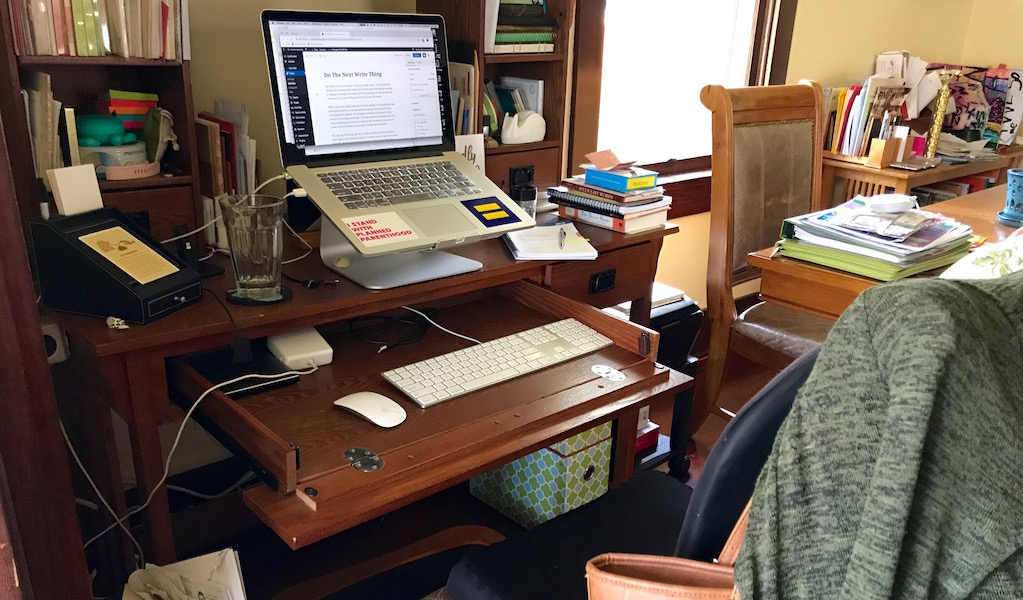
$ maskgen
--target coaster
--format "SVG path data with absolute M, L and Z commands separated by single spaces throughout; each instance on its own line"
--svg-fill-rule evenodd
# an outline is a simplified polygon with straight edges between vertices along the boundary
M 997 220 L 1001 223 L 1008 226 L 1016 228 L 1023 227 L 1023 221 L 1020 220 L 1008 215 L 1005 211 L 1000 211 L 996 216 Z
M 229 303 L 246 306 L 260 306 L 283 302 L 289 300 L 293 297 L 293 293 L 287 286 L 282 286 L 279 295 L 272 296 L 264 299 L 254 299 L 238 296 L 236 289 L 229 290 L 226 294 L 226 298 Z

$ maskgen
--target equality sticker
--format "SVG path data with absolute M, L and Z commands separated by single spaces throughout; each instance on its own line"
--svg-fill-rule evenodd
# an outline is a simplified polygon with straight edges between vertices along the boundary
M 488 228 L 511 223 L 521 222 L 521 220 L 502 203 L 502 201 L 495 197 L 487 197 L 461 201 L 464 206 L 482 223 Z
M 355 235 L 360 241 L 368 247 L 391 243 L 396 241 L 415 240 L 420 238 L 401 216 L 393 212 L 386 212 L 362 217 L 342 218 L 344 223 Z

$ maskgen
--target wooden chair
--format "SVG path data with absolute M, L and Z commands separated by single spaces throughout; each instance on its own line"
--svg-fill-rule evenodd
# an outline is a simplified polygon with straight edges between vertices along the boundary
M 693 411 L 694 432 L 717 403 L 730 353 L 734 353 L 777 371 L 822 341 L 833 323 L 829 320 L 762 302 L 738 315 L 732 286 L 758 277 L 758 272 L 745 263 L 748 252 L 772 246 L 778 239 L 783 218 L 822 209 L 820 195 L 823 138 L 822 93 L 816 82 L 796 85 L 727 89 L 713 84 L 702 89 L 701 102 L 712 111 L 713 142 L 710 241 L 707 281 L 710 346 L 700 389 Z

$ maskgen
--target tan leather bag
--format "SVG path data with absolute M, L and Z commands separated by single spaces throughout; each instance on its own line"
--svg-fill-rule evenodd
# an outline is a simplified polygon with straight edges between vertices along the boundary
M 716 564 L 672 557 L 615 553 L 606 553 L 593 558 L 586 564 L 586 572 L 589 600 L 659 600 L 668 599 L 691 600 L 739 600 L 739 595 L 734 586 L 733 566 L 745 531 L 749 508 L 747 504 L 719 556 Z

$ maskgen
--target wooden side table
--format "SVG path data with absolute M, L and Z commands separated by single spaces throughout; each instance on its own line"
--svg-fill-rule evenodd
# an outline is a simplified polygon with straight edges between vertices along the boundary
M 821 192 L 827 205 L 831 205 L 835 192 L 836 179 L 845 180 L 837 183 L 844 186 L 841 192 L 841 201 L 850 199 L 859 194 L 866 196 L 884 193 L 890 188 L 896 193 L 907 195 L 912 188 L 975 174 L 996 171 L 996 184 L 1006 183 L 1006 170 L 1015 166 L 1023 155 L 1023 147 L 1013 146 L 1005 153 L 991 160 L 975 161 L 959 164 L 949 164 L 945 163 L 933 168 L 916 171 L 911 171 L 889 167 L 885 168 L 876 168 L 835 158 L 833 153 L 824 152 Z

